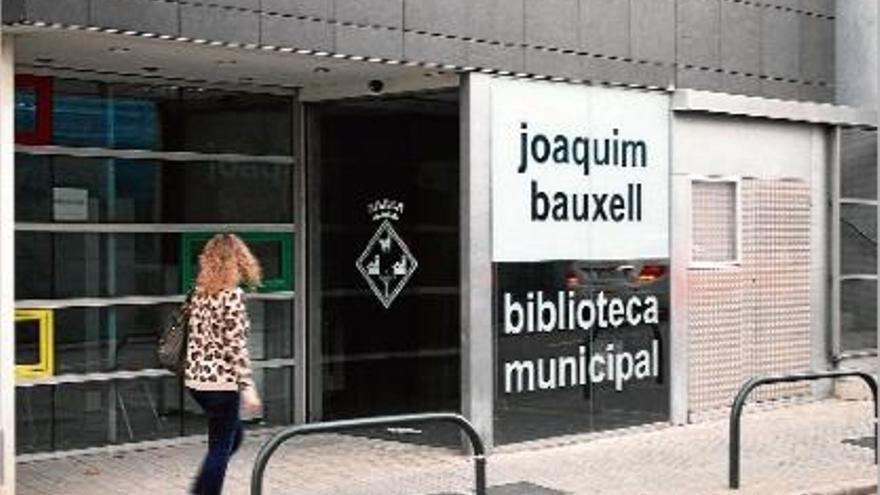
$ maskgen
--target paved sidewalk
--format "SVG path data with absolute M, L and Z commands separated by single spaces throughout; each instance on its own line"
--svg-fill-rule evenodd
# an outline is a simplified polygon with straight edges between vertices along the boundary
M 727 490 L 727 419 L 720 419 L 683 427 L 646 427 L 617 433 L 581 436 L 503 447 L 491 455 L 488 462 L 490 495 L 612 494 L 688 495 L 737 493 Z M 826 401 L 747 412 L 744 418 L 742 495 L 837 494 L 875 493 L 866 491 L 878 479 L 872 450 L 843 440 L 858 440 L 873 435 L 870 402 Z M 296 440 L 296 449 L 282 448 L 267 468 L 266 494 L 353 495 L 430 495 L 471 493 L 472 469 L 469 458 L 446 449 L 353 437 L 323 436 Z M 18 470 L 18 495 L 56 494 L 73 495 L 156 495 L 183 494 L 204 450 L 203 443 L 19 463 Z M 248 495 L 250 468 L 263 437 L 251 436 L 230 467 L 225 494 Z M 386 463 L 394 469 L 380 469 Z

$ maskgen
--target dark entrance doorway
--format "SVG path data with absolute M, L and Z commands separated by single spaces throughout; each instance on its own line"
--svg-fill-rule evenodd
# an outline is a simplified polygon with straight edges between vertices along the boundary
M 458 410 L 460 393 L 459 158 L 459 105 L 456 91 L 322 103 L 310 107 L 310 126 L 311 252 L 309 403 L 310 421 L 421 411 Z

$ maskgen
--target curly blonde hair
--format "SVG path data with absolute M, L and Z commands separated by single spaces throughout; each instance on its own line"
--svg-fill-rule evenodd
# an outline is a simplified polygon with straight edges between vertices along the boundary
M 199 271 L 196 281 L 197 288 L 208 294 L 215 294 L 225 289 L 231 289 L 243 283 L 252 288 L 259 287 L 262 282 L 262 269 L 259 262 L 244 242 L 236 235 L 229 233 L 222 233 L 216 235 L 206 244 L 199 257 Z

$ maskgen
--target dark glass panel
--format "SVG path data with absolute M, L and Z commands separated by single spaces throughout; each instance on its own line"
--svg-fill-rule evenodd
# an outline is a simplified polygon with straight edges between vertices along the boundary
M 841 271 L 842 275 L 853 274 L 877 274 L 877 208 L 873 206 L 843 204 L 841 208 L 840 228 L 841 242 Z
M 196 162 L 182 163 L 135 160 L 81 158 L 62 156 L 38 156 L 18 154 L 16 160 L 16 185 L 17 189 L 16 220 L 30 222 L 191 223 L 289 223 L 293 221 L 292 185 L 292 166 L 283 164 Z M 84 196 L 80 205 L 65 203 L 59 189 L 77 192 Z
M 54 436 L 52 417 L 53 417 L 53 397 L 54 387 L 46 386 L 38 387 L 16 387 L 16 446 L 17 454 L 26 454 L 53 450 Z
M 174 437 L 180 434 L 181 424 L 179 380 L 172 377 L 162 377 L 87 383 L 70 383 L 50 386 L 20 387 L 16 390 L 17 449 L 20 454 L 85 448 Z
M 40 353 L 40 320 L 24 320 L 15 322 L 15 365 L 36 365 L 41 362 Z
M 877 199 L 877 131 L 852 128 L 841 128 L 840 157 L 841 195 L 845 198 Z
M 444 94 L 435 99 L 420 95 L 402 98 L 351 101 L 320 107 L 321 240 L 321 365 L 312 371 L 321 374 L 324 419 L 433 410 L 455 410 L 459 409 L 460 328 L 458 112 L 454 94 Z M 384 198 L 404 205 L 387 221 L 391 231 L 369 213 L 368 205 Z M 408 280 L 402 274 L 418 263 Z M 364 256 L 360 269 L 354 263 Z
M 234 153 L 289 156 L 292 152 L 292 101 L 291 97 L 185 89 L 182 93 L 182 107 L 179 119 L 171 126 L 179 139 L 170 149 L 217 153 Z
M 14 115 L 15 121 L 15 131 L 19 133 L 32 133 L 36 131 L 37 115 L 37 94 L 34 88 L 30 87 L 17 87 L 15 91 L 15 111 Z
M 576 261 L 495 264 L 495 336 L 496 350 L 495 439 L 500 444 L 623 427 L 668 419 L 669 295 L 668 261 L 621 260 L 600 262 Z M 618 327 L 600 324 L 599 309 L 584 310 L 587 329 L 580 328 L 571 309 L 583 301 L 597 302 L 600 297 L 607 301 L 618 299 L 625 303 L 635 297 L 640 301 L 638 315 L 643 319 L 646 297 L 656 297 L 658 323 L 639 321 L 635 325 L 626 320 Z M 631 377 L 619 384 L 610 379 L 609 364 L 627 353 L 632 364 L 640 352 L 650 359 L 642 377 Z M 643 281 L 637 277 L 644 265 L 665 267 L 657 280 Z M 589 367 L 597 355 L 595 377 Z M 538 331 L 542 321 L 545 326 L 547 331 Z
M 174 302 L 157 305 L 137 305 L 96 308 L 67 308 L 54 310 L 55 339 L 54 344 L 55 374 L 70 374 L 159 368 L 156 351 L 160 331 L 179 305 Z M 259 301 L 251 300 L 247 302 L 252 325 L 249 341 L 249 348 L 253 360 L 293 358 L 292 326 L 292 301 Z
M 841 346 L 843 351 L 862 351 L 876 349 L 877 345 L 877 281 L 865 280 L 848 280 L 841 283 Z
M 181 293 L 179 264 L 180 252 L 179 234 L 111 234 L 20 232 L 16 234 L 16 298 L 23 299 L 94 297 L 132 295 L 164 295 Z

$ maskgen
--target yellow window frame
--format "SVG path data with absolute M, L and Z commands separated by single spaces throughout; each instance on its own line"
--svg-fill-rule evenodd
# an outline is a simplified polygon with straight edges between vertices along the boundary
M 15 323 L 30 321 L 39 321 L 39 363 L 30 365 L 15 365 L 16 378 L 27 379 L 47 377 L 54 375 L 54 363 L 55 359 L 54 348 L 54 319 L 53 310 L 47 309 L 20 309 L 15 311 Z

